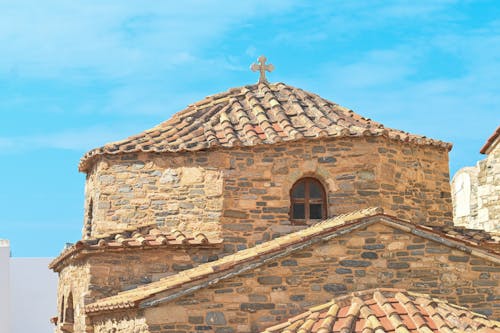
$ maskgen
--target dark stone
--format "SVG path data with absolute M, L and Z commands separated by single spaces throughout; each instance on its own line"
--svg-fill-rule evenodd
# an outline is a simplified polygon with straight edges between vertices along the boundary
M 232 231 L 251 231 L 253 227 L 253 225 L 251 224 L 235 223 L 237 224 L 224 224 L 224 228 L 225 228 Z
M 241 303 L 240 306 L 240 310 L 243 311 L 250 312 L 252 313 L 257 311 L 258 310 L 270 310 L 275 308 L 275 304 L 271 303 Z
M 201 316 L 189 316 L 188 318 L 188 322 L 192 324 L 202 324 L 203 322 L 203 317 Z
M 248 213 L 243 211 L 231 210 L 226 210 L 224 211 L 224 215 L 225 217 L 238 218 L 248 218 Z
M 215 329 L 215 333 L 233 333 L 235 332 L 234 328 L 230 327 L 219 327 Z
M 336 159 L 334 157 L 330 156 L 326 157 L 322 157 L 318 158 L 318 162 L 321 163 L 335 163 L 336 161 Z
M 208 312 L 206 316 L 206 323 L 210 325 L 224 325 L 226 324 L 226 320 L 224 315 L 222 312 L 216 311 L 212 311 L 214 312 Z
M 476 280 L 474 281 L 473 282 L 473 286 L 476 287 L 492 286 L 496 286 L 498 285 L 498 281 L 484 280 Z
M 352 174 L 346 174 L 338 176 L 335 178 L 338 180 L 351 180 L 355 179 L 355 176 Z
M 352 270 L 348 268 L 337 268 L 336 271 L 336 273 L 341 274 L 351 274 L 352 272 Z
M 340 265 L 350 267 L 367 267 L 371 265 L 371 262 L 367 261 L 355 260 L 341 260 L 340 263 Z
M 310 252 L 300 252 L 292 254 L 292 257 L 297 258 L 307 258 L 312 257 L 312 253 Z
M 267 296 L 262 294 L 252 294 L 248 295 L 250 301 L 253 302 L 266 302 L 267 300 Z
M 371 191 L 358 190 L 357 193 L 362 196 L 374 196 L 379 195 L 379 192 Z
M 215 294 L 231 293 L 233 292 L 233 289 L 231 288 L 227 288 L 225 289 L 221 289 L 215 290 Z
M 486 266 L 475 266 L 477 267 L 472 267 L 472 271 L 490 272 L 500 272 L 500 266 L 496 267 Z
M 266 213 L 288 213 L 289 209 L 289 207 L 263 207 L 263 212 Z
M 212 330 L 212 326 L 200 325 L 196 325 L 198 326 L 195 326 L 196 331 L 205 331 Z M 168 331 L 169 333 L 174 332 L 184 333 L 186 331 Z
M 459 304 L 468 303 L 477 303 L 485 301 L 483 295 L 464 295 L 458 297 L 459 301 Z
M 378 258 L 378 254 L 374 252 L 363 252 L 361 256 L 362 258 L 369 259 L 376 259 Z
M 404 269 L 409 268 L 409 264 L 405 262 L 389 262 L 387 266 L 388 268 L 395 269 Z
M 430 248 L 426 248 L 426 252 L 429 253 L 439 253 L 437 254 L 443 253 L 447 253 L 451 252 L 451 249 L 446 247 L 432 247 Z
M 457 256 L 451 255 L 447 257 L 450 261 L 457 262 L 468 262 L 470 258 L 469 256 Z
M 278 285 L 282 283 L 282 278 L 278 276 L 262 276 L 257 279 L 259 284 L 266 285 Z
M 323 287 L 324 290 L 330 293 L 338 293 L 347 291 L 347 287 L 343 284 L 329 283 L 330 284 L 325 284 Z
M 303 301 L 305 299 L 305 295 L 292 295 L 291 297 L 290 295 L 290 300 L 293 301 Z
M 175 263 L 172 265 L 172 269 L 175 271 L 184 271 L 184 270 L 193 268 L 193 265 L 188 263 L 186 264 L 179 264 Z
M 326 151 L 325 147 L 321 146 L 315 146 L 312 148 L 312 152 L 315 153 L 324 153 Z
M 383 244 L 369 244 L 371 245 L 367 245 L 363 246 L 363 249 L 370 250 L 384 249 L 385 247 L 385 245 Z
M 288 260 L 283 260 L 281 263 L 282 266 L 296 266 L 298 265 L 296 260 L 290 259 L 286 259 Z

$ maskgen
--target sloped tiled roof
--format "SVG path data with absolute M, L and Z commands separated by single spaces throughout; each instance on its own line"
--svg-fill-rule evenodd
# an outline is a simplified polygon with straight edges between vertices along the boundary
M 500 331 L 500 322 L 488 319 L 483 315 L 472 312 L 466 309 L 429 296 L 398 289 L 381 289 L 368 290 L 334 298 L 331 302 L 314 307 L 303 313 L 290 319 L 286 322 L 267 328 L 263 333 L 369 333 L 395 332 L 400 333 L 423 332 L 427 333 L 442 332 L 460 332 L 491 333 Z
M 487 154 L 487 152 L 493 143 L 497 140 L 500 135 L 500 126 L 498 126 L 495 132 L 491 135 L 483 146 L 480 151 L 481 154 Z
M 202 264 L 196 267 L 131 290 L 121 292 L 116 295 L 99 300 L 85 307 L 86 313 L 95 313 L 103 311 L 111 311 L 119 309 L 136 307 L 142 302 L 153 297 L 158 294 L 170 291 L 171 295 L 159 301 L 153 300 L 142 306 L 152 306 L 163 301 L 172 299 L 185 294 L 183 290 L 194 291 L 216 283 L 223 279 L 237 275 L 291 253 L 307 247 L 317 242 L 342 235 L 377 222 L 385 223 L 391 226 L 443 244 L 500 263 L 500 253 L 487 249 L 472 242 L 467 242 L 463 240 L 430 228 L 417 225 L 385 215 L 382 208 L 374 207 L 331 218 L 299 231 L 276 238 L 272 240 L 227 256 L 215 261 Z
M 290 251 L 294 245 L 302 243 L 334 228 L 360 219 L 368 216 L 372 216 L 383 213 L 382 208 L 371 208 L 359 211 L 348 214 L 341 215 L 297 232 L 283 236 L 251 248 L 246 249 L 212 262 L 201 264 L 195 268 L 183 271 L 180 273 L 134 289 L 122 292 L 114 296 L 108 297 L 91 304 L 87 305 L 85 309 L 88 313 L 132 307 L 136 306 L 139 302 L 161 292 L 183 286 L 188 283 L 200 280 L 210 275 L 231 269 L 238 265 L 248 262 L 256 258 L 262 258 L 266 255 L 277 251 L 286 249 Z
M 104 250 L 135 248 L 169 247 L 198 246 L 209 246 L 221 244 L 223 240 L 209 238 L 201 232 L 194 235 L 186 235 L 182 232 L 178 230 L 167 232 L 157 229 L 156 226 L 145 226 L 134 229 L 108 235 L 104 235 L 93 239 L 81 240 L 63 250 L 63 252 L 49 264 L 49 268 L 53 269 L 57 271 L 59 265 L 68 259 L 73 258 L 84 252 Z
M 83 156 L 79 166 L 80 171 L 87 172 L 95 157 L 101 155 L 140 152 L 168 152 L 195 151 L 217 147 L 253 146 L 260 144 L 269 144 L 306 138 L 360 136 L 383 136 L 393 139 L 423 145 L 433 145 L 451 149 L 451 144 L 398 130 L 386 128 L 381 124 L 361 116 L 346 108 L 324 99 L 317 95 L 282 83 L 272 83 L 262 82 L 257 84 L 234 88 L 226 92 L 213 95 L 191 105 L 176 114 L 170 119 L 150 129 L 121 141 L 110 143 L 102 147 L 90 151 Z
M 478 229 L 469 229 L 464 227 L 458 226 L 428 226 L 422 225 L 421 228 L 426 229 L 441 236 L 458 240 L 471 245 L 483 248 L 492 252 L 500 253 L 500 234 L 493 232 L 488 232 L 484 230 Z

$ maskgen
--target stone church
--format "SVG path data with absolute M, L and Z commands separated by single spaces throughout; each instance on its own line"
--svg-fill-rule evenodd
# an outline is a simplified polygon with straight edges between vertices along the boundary
M 273 68 L 262 56 L 252 69 L 260 72 L 259 83 L 231 89 L 198 101 L 152 129 L 93 150 L 83 156 L 78 169 L 86 174 L 84 223 L 81 240 L 66 248 L 49 266 L 59 274 L 58 313 L 53 319 L 56 332 L 102 333 L 273 332 L 500 332 L 500 240 L 488 232 L 454 227 L 449 182 L 448 155 L 451 144 L 389 128 L 319 96 L 283 83 L 269 83 L 264 75 Z

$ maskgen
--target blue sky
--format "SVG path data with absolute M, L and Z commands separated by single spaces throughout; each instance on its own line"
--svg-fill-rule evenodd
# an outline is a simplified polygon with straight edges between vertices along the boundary
M 450 158 L 451 173 L 482 158 L 477 151 L 500 123 L 500 99 L 498 95 L 500 76 L 500 8 L 497 1 L 294 1 L 83 1 L 0 0 L 0 182 L 0 238 L 10 238 L 14 256 L 56 256 L 66 242 L 79 240 L 83 216 L 84 175 L 77 171 L 78 160 L 88 149 L 137 133 L 166 119 L 189 104 L 209 95 L 237 86 L 254 83 L 259 76 L 247 68 L 261 54 L 265 54 L 276 69 L 268 76 L 270 81 L 281 81 L 316 93 L 386 125 L 454 143 Z

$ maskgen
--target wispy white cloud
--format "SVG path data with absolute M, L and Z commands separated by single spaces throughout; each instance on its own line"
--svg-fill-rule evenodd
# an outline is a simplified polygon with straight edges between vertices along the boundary
M 84 151 L 101 146 L 109 142 L 123 139 L 139 129 L 134 126 L 129 126 L 118 128 L 109 126 L 94 126 L 87 128 L 81 128 L 69 129 L 57 132 L 49 133 L 20 136 L 0 137 L 0 154 L 13 153 L 21 153 L 32 150 L 51 149 L 57 149 L 79 151 Z
M 128 2 L 76 1 L 71 2 L 57 1 L 40 2 L 34 0 L 4 1 L 0 15 L 0 45 L 4 45 L 0 62 L 0 72 L 31 77 L 63 77 L 75 70 L 90 76 L 122 77 L 148 69 L 167 69 L 182 63 L 194 62 L 200 49 L 216 40 L 233 26 L 263 13 L 260 9 L 264 6 L 266 15 L 271 15 L 294 5 L 285 1 L 266 2 L 262 0 L 249 2 L 188 0 L 180 2 L 143 1 L 139 3 Z

